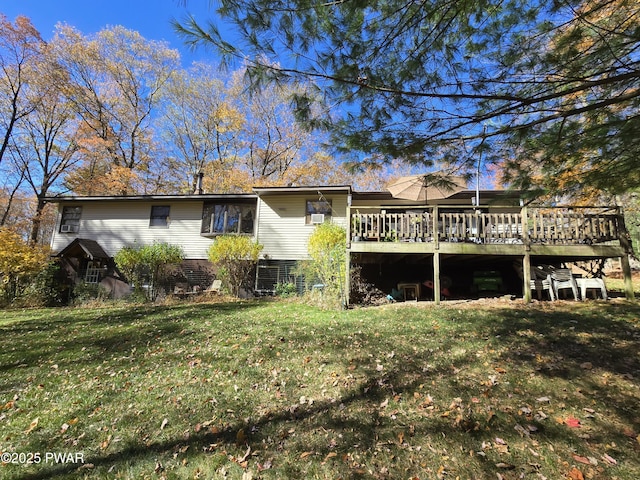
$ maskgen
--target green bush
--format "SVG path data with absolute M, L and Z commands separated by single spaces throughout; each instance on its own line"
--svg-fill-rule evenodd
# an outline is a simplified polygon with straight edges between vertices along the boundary
M 50 262 L 46 267 L 31 278 L 31 282 L 23 291 L 19 299 L 21 305 L 32 307 L 40 306 L 51 307 L 60 306 L 66 304 L 69 300 L 69 287 L 63 280 L 60 275 L 61 271 L 60 266 L 57 262 Z
M 178 264 L 183 260 L 184 256 L 181 246 L 165 243 L 155 242 L 151 245 L 144 245 L 137 247 L 125 247 L 118 251 L 114 258 L 116 264 L 118 268 L 125 276 L 129 282 L 133 283 L 136 294 L 141 295 L 143 291 L 142 286 L 147 279 L 150 288 L 146 293 L 147 299 L 154 300 L 157 293 L 157 288 L 160 283 L 166 268 L 170 265 Z
M 301 263 L 301 269 L 304 273 L 308 284 L 310 280 L 314 284 L 318 283 L 324 286 L 320 289 L 323 306 L 342 307 L 346 302 L 344 287 L 346 274 L 346 230 L 341 226 L 329 223 L 325 223 L 317 226 L 309 239 L 308 246 L 308 251 L 311 258 L 308 262 Z
M 218 276 L 223 282 L 230 292 L 235 296 L 239 296 L 241 289 L 251 290 L 253 286 L 253 281 L 252 274 L 258 261 L 263 246 L 253 241 L 250 237 L 241 235 L 223 235 L 217 237 L 214 242 L 210 247 L 208 253 L 209 260 L 218 268 Z
M 283 297 L 285 298 L 295 296 L 298 294 L 298 290 L 295 284 L 291 282 L 282 282 L 277 284 L 275 288 L 275 292 L 276 296 Z
M 109 295 L 106 289 L 99 284 L 82 282 L 79 282 L 74 285 L 72 290 L 73 302 L 76 305 L 80 305 L 93 302 L 94 300 L 103 301 L 107 299 Z

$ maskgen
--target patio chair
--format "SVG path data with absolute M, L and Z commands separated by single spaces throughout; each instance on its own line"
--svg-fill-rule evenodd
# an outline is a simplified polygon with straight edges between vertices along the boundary
M 559 300 L 559 290 L 571 289 L 575 300 L 578 300 L 578 289 L 576 281 L 569 269 L 563 269 L 554 269 L 550 275 L 554 292 L 555 298 Z
M 608 296 L 604 280 L 601 278 L 577 278 L 576 281 L 581 293 L 581 300 L 586 301 L 587 289 L 595 289 L 601 292 L 602 299 L 607 300 Z
M 214 293 L 221 294 L 222 292 L 222 280 L 218 279 L 215 279 L 210 287 L 203 292 L 208 293 Z
M 538 300 L 542 300 L 542 296 L 544 291 L 548 291 L 549 297 L 551 301 L 555 300 L 554 291 L 552 285 L 552 280 L 548 277 L 546 278 L 532 278 L 530 281 L 530 286 L 531 290 L 536 292 Z

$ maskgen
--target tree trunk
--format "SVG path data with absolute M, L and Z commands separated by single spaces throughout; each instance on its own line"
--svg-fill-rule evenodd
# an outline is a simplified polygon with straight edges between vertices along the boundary
M 35 244 L 38 242 L 38 238 L 40 233 L 42 216 L 43 211 L 46 205 L 44 198 L 39 196 L 37 200 L 37 205 L 35 214 L 32 220 L 32 226 L 30 236 L 30 243 Z

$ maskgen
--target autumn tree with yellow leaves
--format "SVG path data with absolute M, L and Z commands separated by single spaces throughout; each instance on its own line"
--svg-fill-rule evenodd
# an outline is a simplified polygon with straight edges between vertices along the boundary
M 120 26 L 106 28 L 93 35 L 85 35 L 70 26 L 60 26 L 51 44 L 60 68 L 64 69 L 69 79 L 65 95 L 74 106 L 79 122 L 77 143 L 83 163 L 67 181 L 68 187 L 78 193 L 89 194 L 117 193 L 122 194 L 145 193 L 147 186 L 144 181 L 145 173 L 154 168 L 155 153 L 154 149 L 153 114 L 159 104 L 162 91 L 179 66 L 179 54 L 162 42 L 145 40 L 139 33 Z
M 11 302 L 20 293 L 20 289 L 29 283 L 32 277 L 46 268 L 49 260 L 49 253 L 48 248 L 32 244 L 26 241 L 17 233 L 7 228 L 0 228 L 0 287 L 2 290 L 3 298 L 6 303 Z

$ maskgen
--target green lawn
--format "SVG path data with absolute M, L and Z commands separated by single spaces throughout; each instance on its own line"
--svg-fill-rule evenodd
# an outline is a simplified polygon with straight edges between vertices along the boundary
M 542 302 L 528 306 L 521 302 L 399 305 L 342 312 L 323 311 L 291 302 L 266 301 L 159 306 L 0 311 L 0 450 L 9 462 L 0 466 L 1 479 L 116 478 L 250 478 L 513 479 L 640 479 L 640 305 L 617 300 L 608 302 Z M 20 465 L 30 457 L 38 462 Z

